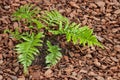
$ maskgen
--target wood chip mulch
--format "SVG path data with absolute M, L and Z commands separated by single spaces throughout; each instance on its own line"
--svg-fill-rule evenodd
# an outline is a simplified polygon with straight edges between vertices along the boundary
M 0 0 L 0 80 L 120 80 L 120 0 Z M 18 63 L 16 51 L 15 53 L 14 48 L 16 41 L 10 38 L 8 34 L 2 32 L 7 29 L 14 30 L 14 29 L 22 24 L 12 20 L 11 16 L 13 12 L 21 6 L 22 5 L 27 4 L 29 3 L 34 4 L 39 7 L 41 11 L 46 10 L 57 10 L 62 14 L 71 20 L 81 24 L 83 27 L 83 25 L 87 25 L 94 30 L 94 33 L 97 37 L 100 42 L 104 45 L 105 49 L 102 49 L 98 47 L 86 47 L 88 46 L 83 47 L 78 45 L 69 44 L 65 43 L 64 38 L 59 39 L 61 45 L 60 46 L 65 50 L 63 54 L 63 57 L 59 63 L 54 67 L 50 69 L 46 69 L 43 65 L 42 61 L 41 60 L 35 61 L 37 63 L 33 63 L 33 64 L 29 69 L 29 74 L 26 78 L 23 73 L 23 69 L 22 65 Z

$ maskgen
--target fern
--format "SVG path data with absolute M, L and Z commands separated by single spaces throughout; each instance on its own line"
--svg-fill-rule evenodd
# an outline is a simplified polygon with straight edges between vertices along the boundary
M 31 65 L 35 55 L 39 54 L 39 50 L 35 47 L 40 46 L 42 46 L 42 41 L 41 39 L 44 35 L 42 33 L 38 33 L 38 29 L 45 28 L 43 29 L 41 29 L 46 31 L 42 31 L 45 32 L 47 31 L 45 29 L 47 29 L 47 30 L 55 35 L 66 35 L 66 39 L 68 43 L 69 42 L 71 41 L 75 44 L 81 44 L 85 46 L 85 45 L 92 46 L 96 45 L 102 47 L 102 46 L 98 40 L 97 39 L 95 35 L 93 35 L 93 30 L 88 27 L 89 26 L 80 27 L 80 24 L 74 23 L 76 22 L 71 22 L 65 17 L 61 15 L 58 11 L 54 10 L 49 12 L 47 11 L 39 17 L 36 17 L 36 15 L 40 12 L 37 7 L 33 7 L 35 6 L 28 4 L 30 5 L 25 5 L 20 7 L 13 15 L 15 19 L 16 20 L 20 21 L 24 21 L 26 25 L 30 28 L 34 28 L 34 26 L 38 27 L 33 30 L 30 30 L 30 33 L 26 32 L 20 33 L 19 32 L 17 29 L 13 32 L 9 30 L 3 31 L 10 33 L 12 36 L 13 37 L 17 38 L 22 43 L 17 44 L 15 49 L 19 55 L 18 54 L 18 59 L 21 64 L 23 65 L 24 69 L 24 73 L 27 74 L 28 72 L 28 67 Z M 49 54 L 45 57 L 46 61 L 47 67 L 51 67 L 57 64 L 57 62 L 61 59 L 62 55 L 60 51 L 61 50 L 57 45 L 53 45 L 48 41 L 47 40 L 47 45 L 48 47 L 47 52 L 49 52 Z M 37 34 L 33 33 L 34 30 L 35 32 L 36 30 Z M 59 27 L 57 28 L 50 28 L 52 27 Z M 47 33 L 43 33 L 45 34 Z M 39 19 L 40 18 L 42 19 Z
M 31 35 L 27 36 L 22 36 L 22 39 L 25 41 L 21 43 L 16 45 L 16 49 L 15 49 L 19 54 L 18 58 L 20 63 L 23 65 L 24 69 L 24 73 L 27 74 L 28 72 L 28 67 L 32 64 L 32 60 L 34 60 L 34 55 L 36 55 L 40 52 L 39 51 L 36 47 L 37 46 L 42 46 L 41 42 L 43 41 L 39 39 L 44 36 L 41 34 L 43 33 L 38 33 L 36 36 L 33 32 Z
M 79 43 L 84 45 L 84 47 L 87 43 L 89 47 L 90 46 L 96 45 L 102 47 L 102 46 L 97 39 L 95 35 L 93 35 L 93 30 L 90 29 L 86 26 L 80 28 L 80 25 L 75 23 L 75 22 L 72 23 L 70 22 L 58 12 L 56 11 L 50 11 L 52 12 L 48 12 L 44 17 L 43 21 L 52 26 L 53 25 L 58 24 L 59 28 L 58 30 L 48 30 L 54 34 L 58 35 L 59 34 L 65 34 L 66 36 L 67 41 L 70 42 L 68 41 L 73 41 L 74 45 L 75 44 Z
M 54 45 L 56 46 L 52 46 L 52 44 L 48 41 L 47 40 L 48 52 L 51 52 L 46 56 L 45 60 L 46 58 L 46 63 L 48 68 L 49 67 L 53 66 L 58 63 L 59 60 L 61 59 L 62 55 L 60 51 L 61 50 L 58 46 Z

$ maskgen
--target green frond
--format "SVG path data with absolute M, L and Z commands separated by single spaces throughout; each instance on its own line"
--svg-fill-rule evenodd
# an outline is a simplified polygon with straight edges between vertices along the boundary
M 36 19 L 32 19 L 32 22 L 36 24 L 38 29 L 40 29 L 44 27 L 44 26 L 40 21 Z
M 79 29 L 80 33 L 79 37 L 80 39 L 80 44 L 86 45 L 87 44 L 89 45 L 87 46 L 92 46 L 96 45 L 102 47 L 103 49 L 103 47 L 97 39 L 98 38 L 94 35 L 93 34 L 93 30 L 88 28 L 89 27 L 85 26 Z
M 15 49 L 19 54 L 18 58 L 20 63 L 23 64 L 24 70 L 25 75 L 27 72 L 26 73 L 27 70 L 26 69 L 32 64 L 32 60 L 34 60 L 34 56 L 38 54 L 39 52 L 39 50 L 35 47 L 38 46 L 42 46 L 41 42 L 43 41 L 39 39 L 43 37 L 42 33 L 38 33 L 36 36 L 33 32 L 31 35 L 27 36 L 22 36 L 22 39 L 25 41 L 21 43 L 17 45 L 16 44 L 16 49 Z
M 57 30 L 51 30 L 51 29 L 48 31 L 55 35 L 62 34 L 66 33 L 65 32 L 64 33 L 65 29 L 63 29 L 63 22 L 61 20 L 59 23 L 59 29 Z
M 14 19 L 19 21 L 25 19 L 26 21 L 26 23 L 31 23 L 33 18 L 40 12 L 37 7 L 32 6 L 34 5 L 28 4 L 23 6 L 22 6 L 15 12 L 13 14 Z M 35 23 L 36 23 L 36 22 L 35 21 Z M 38 23 L 37 24 L 38 26 Z M 39 25 L 39 27 L 40 27 L 40 26 Z
M 102 46 L 98 40 L 97 39 L 95 35 L 93 35 L 93 30 L 88 28 L 88 26 L 85 26 L 80 28 L 80 24 L 74 23 L 75 22 L 72 23 L 68 22 L 65 24 L 60 21 L 59 25 L 59 29 L 57 30 L 48 30 L 51 32 L 56 35 L 61 34 L 65 34 L 66 36 L 67 42 L 71 41 L 75 44 L 78 44 L 79 43 L 84 45 L 84 47 L 87 43 L 88 46 L 92 46 L 96 45 L 102 47 Z
M 37 28 L 39 29 L 43 27 L 44 25 L 40 22 L 38 18 L 35 18 L 38 13 L 40 12 L 37 7 L 32 6 L 34 5 L 29 4 L 22 6 L 17 10 L 17 11 L 13 13 L 13 17 L 16 18 L 14 19 L 20 21 L 24 19 L 27 21 L 23 21 L 27 23 L 27 24 L 30 23 L 29 29 L 30 28 L 33 28 L 33 25 L 30 24 L 34 23 L 35 23 Z
M 56 45 L 54 46 L 48 41 L 47 40 L 48 52 L 51 52 L 46 56 L 45 60 L 46 58 L 46 63 L 48 68 L 49 67 L 56 65 L 59 60 L 61 59 L 62 55 L 60 51 L 61 49 L 57 46 Z
M 68 19 L 60 14 L 58 11 L 54 10 L 49 12 L 47 10 L 45 13 L 45 15 L 44 13 L 41 20 L 45 22 L 48 26 L 53 26 L 58 25 L 60 21 L 64 22 L 64 23 L 68 21 Z
M 5 32 L 3 33 L 9 33 L 11 38 L 16 38 L 14 39 L 20 40 L 21 38 L 21 36 L 18 30 L 19 29 L 15 29 L 15 31 L 13 33 L 11 30 L 7 29 L 3 31 Z
M 74 45 L 75 44 L 79 43 L 84 45 L 85 47 L 85 45 L 92 46 L 96 45 L 102 47 L 102 46 L 98 40 L 97 39 L 95 35 L 93 35 L 93 30 L 89 28 L 86 26 L 79 28 L 80 25 L 75 23 L 73 23 L 69 25 L 69 27 L 65 32 L 67 41 L 70 42 L 68 41 L 73 41 Z

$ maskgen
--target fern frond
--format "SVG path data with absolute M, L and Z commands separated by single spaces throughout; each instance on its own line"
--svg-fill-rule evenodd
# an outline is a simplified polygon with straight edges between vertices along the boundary
M 86 45 L 87 43 L 89 47 L 90 46 L 94 46 L 95 45 L 99 46 L 103 48 L 103 47 L 99 41 L 98 41 L 96 36 L 94 35 L 93 34 L 93 30 L 89 28 L 86 26 L 83 27 L 79 29 L 80 33 L 79 37 L 80 39 L 80 44 Z
M 84 45 L 84 47 L 87 43 L 88 46 L 98 45 L 97 46 L 103 47 L 102 46 L 98 40 L 97 39 L 95 35 L 93 35 L 93 30 L 88 28 L 88 26 L 85 26 L 80 28 L 80 24 L 77 24 L 73 22 L 73 23 L 68 22 L 65 24 L 64 25 L 61 21 L 59 24 L 59 29 L 57 30 L 48 30 L 51 32 L 56 35 L 61 34 L 65 34 L 66 36 L 67 42 L 72 41 L 73 41 L 74 45 L 75 44 L 79 43 Z
M 46 58 L 46 63 L 48 68 L 49 67 L 56 65 L 59 60 L 61 59 L 62 55 L 60 51 L 61 49 L 57 46 L 56 45 L 54 46 L 48 41 L 47 40 L 48 52 L 51 52 L 46 56 L 45 60 Z
M 64 23 L 68 21 L 68 19 L 60 14 L 58 11 L 54 10 L 49 12 L 47 12 L 49 11 L 45 12 L 45 15 L 44 13 L 41 20 L 45 22 L 48 26 L 55 26 L 57 24 L 58 25 L 60 21 L 64 22 Z
M 59 29 L 58 30 L 54 30 L 50 29 L 48 31 L 55 35 L 62 34 L 66 33 L 64 31 L 66 30 L 63 29 L 63 25 L 61 21 L 59 23 Z
M 7 29 L 8 30 L 4 30 L 4 33 L 9 33 L 11 38 L 16 38 L 14 39 L 20 40 L 21 38 L 21 36 L 18 30 L 19 29 L 15 29 L 15 31 L 13 33 L 11 30 Z
M 68 29 L 68 30 L 65 31 L 67 41 L 73 41 L 74 44 L 77 44 L 79 41 L 79 43 L 84 45 L 84 47 L 87 43 L 88 46 L 98 45 L 97 46 L 103 47 L 102 46 L 98 40 L 97 39 L 95 35 L 93 35 L 93 30 L 88 28 L 89 27 L 85 26 L 80 28 L 78 27 L 80 26 L 75 23 L 72 23 Z
M 40 21 L 36 19 L 32 19 L 32 22 L 36 24 L 38 29 L 40 29 L 44 27 L 44 26 Z
M 16 44 L 16 49 L 15 49 L 19 54 L 18 58 L 20 63 L 23 65 L 24 69 L 24 72 L 26 75 L 28 67 L 32 64 L 32 60 L 34 60 L 34 55 L 36 55 L 40 52 L 39 51 L 36 47 L 37 46 L 42 46 L 41 42 L 43 41 L 39 39 L 43 37 L 42 33 L 38 33 L 36 36 L 33 32 L 30 36 L 22 36 L 22 39 L 25 41 L 21 43 L 17 45 Z
M 40 13 L 39 12 L 38 8 L 36 6 L 34 9 L 33 5 L 29 5 L 31 4 L 27 5 L 29 4 L 22 6 L 17 10 L 17 11 L 13 13 L 13 17 L 15 17 L 15 20 L 21 21 L 19 20 L 26 19 L 27 21 L 27 23 L 31 23 L 34 16 L 35 18 L 36 14 Z
M 20 9 L 18 9 L 15 13 L 14 11 L 13 16 L 16 18 L 14 19 L 19 21 L 24 19 L 27 21 L 25 21 L 27 24 L 30 23 L 29 29 L 30 28 L 32 28 L 34 27 L 30 24 L 34 23 L 35 23 L 38 29 L 42 28 L 44 25 L 40 22 L 38 18 L 35 18 L 38 13 L 40 12 L 37 7 L 33 7 L 35 6 L 28 4 L 30 5 L 26 4 L 28 5 L 21 6 Z

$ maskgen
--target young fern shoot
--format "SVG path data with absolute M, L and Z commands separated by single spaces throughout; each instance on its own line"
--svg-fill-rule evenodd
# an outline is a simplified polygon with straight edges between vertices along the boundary
M 61 59 L 62 55 L 63 54 L 59 51 L 62 50 L 56 45 L 53 46 L 48 40 L 47 42 L 48 50 L 49 54 L 45 57 L 46 61 L 47 67 L 51 67 L 57 64 L 60 59 Z

